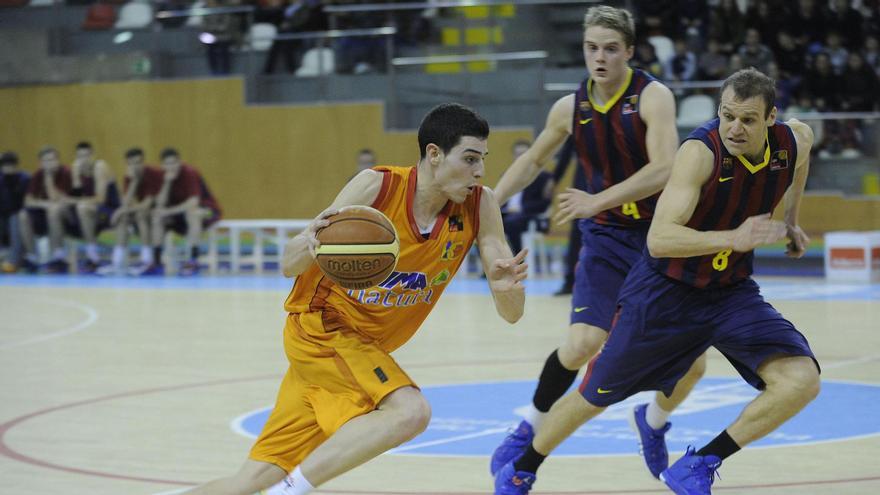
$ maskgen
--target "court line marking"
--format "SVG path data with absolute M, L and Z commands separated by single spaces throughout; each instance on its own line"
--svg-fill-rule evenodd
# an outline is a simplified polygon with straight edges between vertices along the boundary
M 90 306 L 76 302 L 50 298 L 43 298 L 42 301 L 48 301 L 54 305 L 71 307 L 83 311 L 86 315 L 86 319 L 75 325 L 17 342 L 8 343 L 0 345 L 0 350 L 16 348 L 70 335 L 84 330 L 96 322 L 99 317 L 99 312 Z
M 37 411 L 21 416 L 0 425 L 0 456 L 4 456 L 20 462 L 58 471 L 96 477 L 150 483 L 184 486 L 196 486 L 196 482 L 150 478 L 90 470 L 55 464 L 20 453 L 6 444 L 5 434 L 14 427 L 31 419 L 62 410 L 123 398 L 196 388 L 279 378 L 276 374 L 218 380 L 137 390 L 82 400 Z M 857 478 L 807 481 L 735 486 L 729 487 L 717 487 L 718 490 L 735 489 L 772 488 L 875 481 L 880 481 L 880 476 Z M 484 495 L 483 492 L 394 492 L 386 491 L 380 492 L 343 490 L 319 490 L 319 493 L 368 495 Z M 544 492 L 544 495 L 588 495 L 611 494 L 666 493 L 669 490 L 604 490 L 596 492 Z M 852 361 L 860 361 L 865 358 L 860 358 Z M 460 384 L 448 384 L 445 386 L 452 386 Z

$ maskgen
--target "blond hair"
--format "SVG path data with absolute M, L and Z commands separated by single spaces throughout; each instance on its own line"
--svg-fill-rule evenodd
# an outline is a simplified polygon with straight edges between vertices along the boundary
M 604 5 L 589 8 L 584 17 L 584 32 L 588 27 L 595 26 L 599 26 L 619 32 L 622 36 L 627 48 L 633 46 L 635 42 L 635 24 L 631 13 L 626 10 Z

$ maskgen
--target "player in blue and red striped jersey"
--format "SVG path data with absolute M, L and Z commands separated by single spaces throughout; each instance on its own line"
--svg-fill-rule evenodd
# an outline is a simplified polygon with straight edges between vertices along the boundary
M 789 238 L 788 256 L 800 258 L 809 239 L 798 225 L 799 206 L 807 176 L 813 136 L 809 127 L 796 120 L 776 121 L 774 81 L 752 68 L 733 73 L 723 84 L 718 118 L 695 130 L 679 148 L 670 180 L 659 200 L 648 238 L 648 252 L 632 269 L 620 291 L 615 325 L 603 350 L 592 362 L 579 390 L 561 398 L 518 463 L 509 483 L 533 478 L 545 456 L 575 430 L 609 406 L 643 390 L 671 391 L 693 362 L 711 346 L 721 351 L 747 382 L 762 391 L 722 433 L 698 450 L 689 448 L 685 455 L 661 474 L 661 478 L 677 495 L 710 495 L 715 473 L 724 459 L 776 429 L 814 399 L 819 390 L 819 367 L 805 337 L 762 298 L 758 286 L 751 278 L 754 247 Z M 784 200 L 784 222 L 770 219 L 771 212 Z
M 678 141 L 675 119 L 675 100 L 670 90 L 646 72 L 630 68 L 627 63 L 632 56 L 635 37 L 632 15 L 626 10 L 605 6 L 588 9 L 584 21 L 584 57 L 590 74 L 575 93 L 560 98 L 551 109 L 545 127 L 529 150 L 512 164 L 495 189 L 502 202 L 532 182 L 555 150 L 571 135 L 579 163 L 585 173 L 587 186 L 585 191 L 571 188 L 561 195 L 560 210 L 555 218 L 562 224 L 578 218 L 583 243 L 575 273 L 569 331 L 565 342 L 546 359 L 531 405 L 523 421 L 504 440 L 492 456 L 490 471 L 494 474 L 517 458 L 526 448 L 551 407 L 572 385 L 579 369 L 597 353 L 607 338 L 615 311 L 618 292 L 632 266 L 641 258 L 658 194 L 668 179 Z M 701 358 L 669 397 L 658 393 L 650 403 L 636 406 L 630 419 L 638 433 L 645 462 L 655 478 L 669 465 L 664 435 L 669 428 L 668 416 L 686 397 L 704 372 L 705 360 Z

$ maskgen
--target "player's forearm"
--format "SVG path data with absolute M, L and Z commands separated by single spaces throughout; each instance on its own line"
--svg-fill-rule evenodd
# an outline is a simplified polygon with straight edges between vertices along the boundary
M 735 231 L 731 230 L 721 231 L 700 231 L 684 226 L 672 223 L 666 223 L 660 226 L 655 222 L 651 227 L 648 234 L 647 243 L 649 253 L 656 258 L 666 258 L 670 257 L 679 258 L 705 255 L 717 253 L 728 249 L 732 249 L 734 244 Z
M 499 315 L 509 323 L 516 323 L 522 316 L 524 311 L 525 295 L 524 289 L 513 289 L 506 291 L 498 291 L 493 293 L 494 304 Z
M 604 210 L 610 209 L 646 198 L 662 190 L 668 181 L 671 170 L 671 166 L 655 163 L 650 163 L 625 180 L 597 194 L 596 198 L 600 203 Z
M 290 239 L 285 245 L 282 258 L 282 272 L 286 278 L 295 277 L 305 272 L 314 261 L 310 251 L 308 242 L 304 234 L 300 234 Z
M 537 178 L 542 168 L 539 164 L 524 158 L 524 156 L 514 162 L 503 175 L 494 189 L 495 194 L 498 204 L 502 205 L 508 201 L 513 195 L 523 190 Z

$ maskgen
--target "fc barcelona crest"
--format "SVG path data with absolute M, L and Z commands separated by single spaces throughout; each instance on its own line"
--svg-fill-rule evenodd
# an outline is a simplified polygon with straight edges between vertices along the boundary
M 581 112 L 589 112 L 593 109 L 589 100 L 583 100 L 579 102 L 579 108 Z
M 730 157 L 726 157 L 722 159 L 722 167 L 724 170 L 728 170 L 732 168 L 733 164 L 732 158 Z
M 769 162 L 770 170 L 773 171 L 787 169 L 789 165 L 789 158 L 787 150 L 778 150 L 771 155 L 770 164 Z
M 622 114 L 624 115 L 633 113 L 638 112 L 638 103 L 639 95 L 637 94 L 625 97 L 623 102 L 622 109 Z

